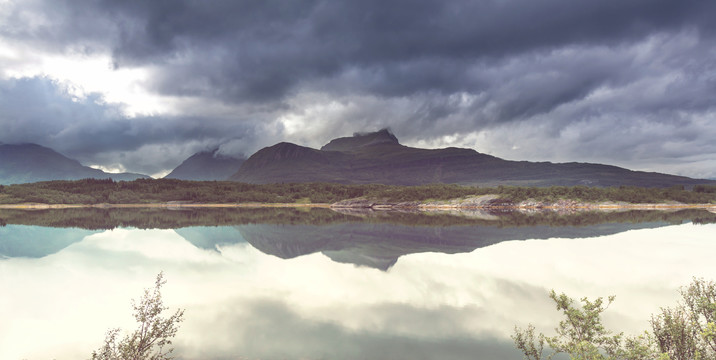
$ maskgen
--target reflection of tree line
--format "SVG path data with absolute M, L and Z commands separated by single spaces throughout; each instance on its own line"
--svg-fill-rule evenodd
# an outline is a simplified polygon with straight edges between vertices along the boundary
M 697 224 L 716 223 L 716 214 L 700 209 L 686 209 L 675 211 L 656 211 L 634 210 L 615 212 L 592 211 L 569 214 L 560 214 L 548 211 L 527 214 L 515 211 L 492 213 L 491 219 L 472 218 L 458 214 L 434 212 L 429 213 L 384 211 L 385 212 L 369 212 L 359 215 L 339 213 L 329 209 L 313 208 L 187 208 L 180 210 L 172 210 L 157 208 L 106 209 L 98 208 L 71 208 L 65 209 L 25 210 L 15 209 L 0 209 L 0 227 L 9 224 L 30 225 L 54 227 L 70 227 L 94 230 L 122 227 L 170 229 L 194 226 L 227 226 L 247 224 L 259 224 L 322 225 L 353 222 L 384 223 L 400 225 L 437 227 L 456 226 L 526 227 L 535 226 L 550 226 L 555 227 L 595 225 L 605 223 L 628 223 L 661 222 L 675 224 L 691 221 Z
M 317 209 L 322 211 L 308 211 L 304 209 L 261 208 L 241 209 L 214 209 L 210 208 L 173 210 L 152 208 L 114 208 L 110 209 L 90 208 L 72 208 L 66 209 L 23 210 L 13 209 L 0 209 L 0 221 L 9 224 L 30 225 L 56 227 L 74 227 L 94 230 L 101 229 L 111 229 L 121 227 L 132 227 L 142 229 L 169 229 L 196 226 L 228 226 L 252 223 L 300 224 L 318 224 L 349 221 L 352 217 L 330 211 L 326 209 Z

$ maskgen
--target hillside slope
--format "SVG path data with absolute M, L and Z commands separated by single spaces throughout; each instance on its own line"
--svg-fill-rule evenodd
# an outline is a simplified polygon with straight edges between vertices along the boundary
M 129 173 L 109 173 L 82 165 L 77 161 L 69 158 L 51 149 L 35 144 L 22 144 L 18 145 L 2 144 L 0 148 L 0 184 L 4 185 L 54 180 L 74 180 L 86 178 L 106 179 L 110 178 L 116 181 L 123 180 L 129 181 L 140 178 L 149 178 L 145 175 Z

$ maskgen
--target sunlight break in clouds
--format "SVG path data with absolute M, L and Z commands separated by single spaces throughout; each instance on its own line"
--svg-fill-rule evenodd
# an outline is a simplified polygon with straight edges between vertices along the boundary
M 110 56 L 96 54 L 88 55 L 77 54 L 63 55 L 47 55 L 37 57 L 36 62 L 30 61 L 26 66 L 17 68 L 7 68 L 2 72 L 5 78 L 42 77 L 52 79 L 63 85 L 73 97 L 84 98 L 91 93 L 102 94 L 102 102 L 119 104 L 126 116 L 133 117 L 140 115 L 156 115 L 165 113 L 169 111 L 170 102 L 167 98 L 148 92 L 146 85 L 150 70 L 139 68 L 131 68 L 113 69 Z M 4 52 L 18 58 L 18 52 L 8 47 L 3 47 L 0 42 L 0 59 Z

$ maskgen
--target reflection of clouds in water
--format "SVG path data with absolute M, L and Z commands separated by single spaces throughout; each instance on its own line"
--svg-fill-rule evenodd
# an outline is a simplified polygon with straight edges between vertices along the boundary
M 483 265 L 478 271 L 489 277 L 501 278 L 516 283 L 526 283 L 546 289 L 554 288 L 557 292 L 565 292 L 574 297 L 591 297 L 617 295 L 616 301 L 605 315 L 605 322 L 626 331 L 639 331 L 647 328 L 650 314 L 657 312 L 660 307 L 673 305 L 678 298 L 677 289 L 689 283 L 693 277 L 716 279 L 716 265 L 713 261 L 716 245 L 713 235 L 716 231 L 716 225 L 695 226 L 687 225 L 632 231 L 594 239 L 556 239 L 545 241 L 508 242 L 499 244 L 475 253 L 471 260 Z M 533 322 L 543 322 L 546 328 L 552 328 L 554 323 L 548 318 L 540 319 L 535 316 Z M 460 261 L 461 257 L 457 256 L 449 261 Z
M 716 265 L 711 260 L 716 244 L 712 239 L 716 225 L 695 226 L 686 225 L 647 230 L 639 230 L 597 238 L 505 242 L 468 253 L 451 255 L 431 253 L 403 256 L 389 272 L 334 262 L 321 253 L 285 260 L 263 254 L 246 243 L 220 244 L 214 249 L 197 248 L 171 230 L 115 230 L 91 235 L 53 255 L 38 259 L 11 258 L 0 261 L 0 285 L 7 295 L 0 297 L 0 358 L 83 358 L 101 342 L 105 329 L 116 326 L 132 329 L 130 299 L 138 297 L 160 269 L 165 271 L 168 282 L 164 292 L 167 306 L 187 308 L 186 318 L 175 344 L 187 358 L 220 358 L 241 355 L 268 359 L 295 356 L 341 358 L 474 358 L 476 353 L 514 353 L 508 336 L 516 324 L 522 326 L 532 321 L 542 331 L 551 331 L 558 315 L 546 294 L 550 287 L 576 297 L 617 295 L 617 300 L 607 312 L 606 321 L 612 328 L 629 331 L 646 330 L 648 317 L 660 307 L 674 304 L 677 288 L 688 283 L 693 275 L 716 279 Z
M 113 256 L 120 254 L 127 256 L 134 256 L 138 261 L 140 257 L 152 261 L 167 262 L 176 261 L 193 263 L 221 261 L 221 258 L 209 252 L 202 251 L 186 241 L 178 241 L 176 233 L 172 230 L 148 230 L 142 231 L 123 229 L 115 229 L 87 237 L 71 251 L 81 251 L 85 249 L 107 253 Z
M 202 271 L 228 263 L 220 254 L 195 248 L 178 236 L 171 230 L 128 230 L 118 229 L 88 236 L 56 253 L 39 259 L 13 258 L 0 261 L 0 288 L 4 289 L 0 301 L 0 316 L 3 320 L 0 329 L 0 359 L 37 358 L 84 358 L 102 341 L 104 332 L 111 327 L 133 328 L 134 324 L 131 314 L 130 300 L 139 297 L 143 289 L 152 285 L 158 271 L 165 270 L 170 281 L 165 289 L 167 305 L 176 307 L 179 298 L 176 278 L 184 273 L 190 277 L 193 271 Z
M 489 359 L 521 358 L 509 339 L 499 339 L 489 336 L 477 339 L 468 334 L 449 331 L 439 336 L 420 336 L 393 334 L 379 328 L 355 330 L 345 328 L 337 324 L 299 316 L 286 303 L 269 299 L 257 299 L 219 307 L 224 311 L 214 312 L 214 317 L 195 317 L 192 321 L 193 329 L 201 329 L 216 335 L 207 338 L 200 345 L 179 347 L 177 350 L 188 358 L 207 358 L 206 349 L 212 349 L 214 359 L 233 358 L 240 354 L 242 358 L 281 359 L 466 359 L 484 358 Z M 410 316 L 412 322 L 429 323 L 438 318 L 444 323 L 442 311 L 416 308 L 406 304 L 392 309 Z

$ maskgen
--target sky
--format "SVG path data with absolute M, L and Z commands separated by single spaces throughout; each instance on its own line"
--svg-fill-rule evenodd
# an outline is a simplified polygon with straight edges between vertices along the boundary
M 459 146 L 511 160 L 606 163 L 636 170 L 656 171 L 702 178 L 716 177 L 716 2 L 703 0 L 541 0 L 391 0 L 301 0 L 285 1 L 263 0 L 0 0 L 0 143 L 35 143 L 52 148 L 87 165 L 110 171 L 132 171 L 161 177 L 197 151 L 219 148 L 223 154 L 246 155 L 281 141 L 317 148 L 337 137 L 389 127 L 404 145 L 431 148 Z

